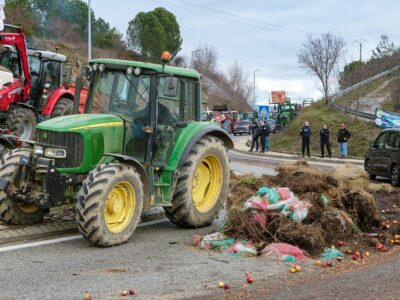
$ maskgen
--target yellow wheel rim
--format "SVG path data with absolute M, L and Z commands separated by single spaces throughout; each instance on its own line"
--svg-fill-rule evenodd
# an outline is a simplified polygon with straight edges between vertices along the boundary
M 114 233 L 118 233 L 123 231 L 130 223 L 134 214 L 136 201 L 135 198 L 135 194 L 134 190 L 132 186 L 129 182 L 124 181 L 116 184 L 111 190 L 107 197 L 104 209 L 104 217 L 106 225 L 109 230 Z
M 207 156 L 200 162 L 195 171 L 192 184 L 192 198 L 195 206 L 197 210 L 201 213 L 206 213 L 213 209 L 218 200 L 220 194 L 222 182 L 222 167 L 220 162 L 217 157 L 211 155 Z
M 37 212 L 39 209 L 35 204 L 27 203 L 19 203 L 17 204 L 20 210 L 25 213 L 30 214 Z

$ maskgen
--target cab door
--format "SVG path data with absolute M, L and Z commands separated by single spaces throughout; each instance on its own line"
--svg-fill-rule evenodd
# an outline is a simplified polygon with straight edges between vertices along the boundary
M 183 78 L 177 77 L 173 78 L 169 77 L 160 77 L 159 81 L 157 97 L 157 123 L 154 148 L 153 162 L 154 164 L 163 165 L 167 161 L 179 128 L 186 126 L 187 122 L 194 120 L 195 116 L 195 81 L 189 78 Z

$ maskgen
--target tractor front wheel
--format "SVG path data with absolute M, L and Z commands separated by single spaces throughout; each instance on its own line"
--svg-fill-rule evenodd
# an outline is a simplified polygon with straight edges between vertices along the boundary
M 51 118 L 60 117 L 60 116 L 71 115 L 73 110 L 73 101 L 69 99 L 65 98 L 60 98 L 53 110 L 52 115 L 51 113 Z
M 94 169 L 83 182 L 82 187 L 78 195 L 78 200 L 76 206 L 76 220 L 78 228 L 82 235 L 95 245 L 106 247 L 120 244 L 126 242 L 132 235 L 140 219 L 143 206 L 143 186 L 139 175 L 133 167 L 122 164 L 101 164 Z
M 16 106 L 18 107 L 14 107 L 8 115 L 6 122 L 6 126 L 15 134 L 22 138 L 20 139 L 32 140 L 36 137 L 36 126 L 37 122 L 35 112 L 28 108 L 22 107 Z
M 230 177 L 229 160 L 226 148 L 221 140 L 215 137 L 209 136 L 205 136 L 196 143 L 188 157 L 184 163 L 179 176 L 173 198 L 171 207 L 166 207 L 166 216 L 174 223 L 182 227 L 191 228 L 197 228 L 210 225 L 216 217 L 223 206 L 228 192 Z
M 20 202 L 10 198 L 4 191 L 0 191 L 0 218 L 5 224 L 24 225 L 33 224 L 41 222 L 47 210 L 41 209 L 34 204 Z M 19 172 L 18 171 L 20 160 L 22 156 L 28 156 L 32 153 L 30 149 L 21 148 L 13 150 L 4 154 L 0 161 L 0 176 L 8 180 L 11 184 L 15 184 L 18 180 L 17 176 Z

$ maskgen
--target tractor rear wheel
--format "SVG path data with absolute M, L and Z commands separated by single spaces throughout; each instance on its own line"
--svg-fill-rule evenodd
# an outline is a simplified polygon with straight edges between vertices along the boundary
M 196 143 L 181 169 L 174 194 L 171 207 L 165 207 L 166 215 L 172 222 L 182 227 L 191 228 L 197 228 L 210 225 L 216 217 L 223 206 L 228 192 L 230 177 L 229 160 L 226 148 L 221 140 L 215 137 L 209 136 L 205 136 Z
M 43 218 L 47 210 L 41 209 L 34 204 L 30 204 L 16 201 L 8 197 L 4 191 L 0 191 L 0 219 L 7 224 L 23 225 L 39 223 Z M 16 149 L 4 154 L 0 161 L 0 176 L 12 183 L 16 183 L 19 164 L 21 156 L 28 156 L 32 153 L 30 149 L 20 148 L 22 149 Z
M 59 117 L 62 116 L 71 115 L 73 110 L 73 101 L 69 99 L 65 98 L 60 98 L 53 110 L 52 115 L 51 113 L 51 118 Z
M 143 186 L 139 175 L 133 167 L 123 164 L 101 164 L 91 171 L 88 176 L 84 181 L 78 196 L 78 200 L 76 206 L 76 220 L 79 230 L 83 236 L 95 245 L 106 247 L 120 244 L 126 242 L 132 235 L 140 219 L 143 206 Z
M 14 107 L 8 115 L 6 122 L 6 126 L 15 134 L 24 139 L 31 140 L 35 139 L 36 135 L 36 127 L 37 123 L 36 116 L 34 111 L 28 108 L 18 106 Z

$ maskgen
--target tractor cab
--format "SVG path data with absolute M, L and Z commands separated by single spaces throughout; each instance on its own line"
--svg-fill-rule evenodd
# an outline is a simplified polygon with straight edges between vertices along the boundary
M 132 62 L 123 69 L 117 64 L 106 61 L 99 60 L 90 65 L 93 71 L 90 90 L 84 113 L 101 114 L 110 114 L 117 115 L 123 120 L 125 128 L 125 135 L 123 141 L 124 154 L 131 156 L 143 163 L 152 159 L 155 164 L 163 165 L 166 159 L 178 129 L 185 126 L 188 122 L 200 120 L 199 109 L 200 98 L 199 84 L 200 76 L 196 71 L 167 67 L 162 71 L 160 65 L 155 65 L 137 62 Z M 166 73 L 171 69 L 175 72 L 170 74 Z M 155 124 L 153 135 L 152 129 Z
M 30 95 L 28 104 L 32 105 L 40 111 L 42 110 L 48 97 L 53 91 L 61 86 L 63 82 L 70 81 L 70 66 L 65 66 L 66 68 L 65 73 L 68 73 L 68 76 L 63 78 L 63 68 L 67 60 L 65 55 L 49 51 L 27 49 L 29 70 L 32 79 L 29 93 Z M 0 70 L 0 81 L 2 78 L 1 71 L 11 73 L 15 79 L 24 81 L 24 73 L 22 69 L 23 67 L 18 61 L 18 54 L 14 47 L 5 45 L 0 55 L 0 66 L 4 68 Z M 10 80 L 5 80 L 5 84 L 13 82 Z

